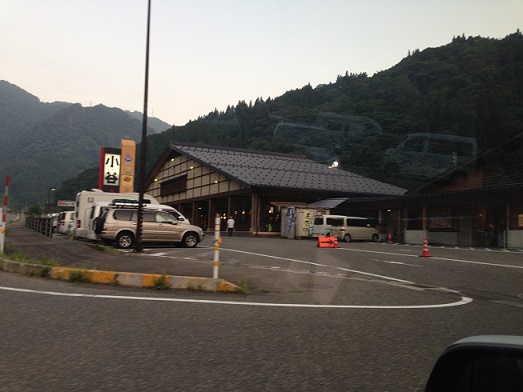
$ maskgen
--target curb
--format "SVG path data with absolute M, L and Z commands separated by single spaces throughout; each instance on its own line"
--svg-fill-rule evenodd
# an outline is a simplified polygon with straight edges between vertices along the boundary
M 4 259 L 0 259 L 0 270 L 32 276 L 49 277 L 54 279 L 78 281 L 137 287 L 168 289 L 166 288 L 177 289 L 196 290 L 210 292 L 240 292 L 240 287 L 222 279 L 215 279 L 199 277 L 182 276 L 178 276 L 158 274 L 146 274 L 121 272 L 90 270 L 79 268 L 56 267 L 18 262 Z

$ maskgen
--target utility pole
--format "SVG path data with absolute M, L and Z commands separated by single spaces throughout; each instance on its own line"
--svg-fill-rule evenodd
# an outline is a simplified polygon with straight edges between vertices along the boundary
M 145 81 L 144 104 L 142 127 L 141 154 L 140 165 L 140 170 L 139 201 L 137 223 L 135 252 L 140 253 L 143 251 L 142 242 L 143 209 L 145 188 L 145 173 L 146 151 L 147 125 L 148 87 L 149 61 L 150 22 L 151 0 L 148 0 L 147 28 L 145 66 Z

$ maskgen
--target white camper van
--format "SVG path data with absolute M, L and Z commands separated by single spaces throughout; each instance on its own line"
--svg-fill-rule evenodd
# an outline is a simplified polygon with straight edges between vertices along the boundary
M 311 232 L 313 237 L 317 237 L 320 235 L 335 235 L 340 240 L 347 242 L 354 240 L 370 241 L 377 242 L 380 238 L 379 232 L 376 228 L 372 226 L 367 218 L 337 215 L 321 215 L 315 217 Z
M 89 224 L 89 220 L 91 213 L 91 207 L 97 202 L 110 202 L 114 199 L 130 199 L 139 200 L 139 193 L 122 193 L 104 192 L 98 189 L 93 189 L 91 190 L 85 190 L 77 193 L 75 204 L 75 210 L 73 234 L 75 238 L 86 238 L 87 236 Z M 144 202 L 147 204 L 159 204 L 156 199 L 149 195 L 145 194 L 144 197 Z
M 92 240 L 97 240 L 98 237 L 95 231 L 95 219 L 102 216 L 103 212 L 110 207 L 118 206 L 122 207 L 127 205 L 136 206 L 138 205 L 138 200 L 114 199 L 111 201 L 95 202 L 91 208 L 89 219 L 87 235 L 87 239 Z M 153 210 L 160 210 L 168 212 L 176 218 L 180 222 L 190 224 L 190 220 L 186 218 L 177 210 L 171 206 L 159 204 L 151 204 L 146 205 L 147 210 L 155 209 Z

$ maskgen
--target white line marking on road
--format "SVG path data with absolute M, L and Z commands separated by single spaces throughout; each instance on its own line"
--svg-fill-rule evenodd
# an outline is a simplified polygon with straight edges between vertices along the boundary
M 275 259 L 289 261 L 317 266 L 328 268 L 332 268 L 344 271 L 356 273 L 369 276 L 380 278 L 389 281 L 395 281 L 405 283 L 413 284 L 413 282 L 408 281 L 387 276 L 374 274 L 352 269 L 348 269 L 340 267 L 335 267 L 322 264 L 294 259 L 268 255 L 243 251 L 228 249 L 223 249 L 228 251 L 260 256 Z M 320 274 L 322 273 L 317 271 L 316 273 Z M 383 252 L 375 252 L 378 253 L 385 253 Z M 412 254 L 407 256 L 413 256 Z
M 307 264 L 323 267 L 330 267 L 330 266 L 313 262 L 307 261 L 298 260 L 298 259 L 287 258 L 276 256 L 269 255 L 244 251 L 230 249 L 224 248 L 220 248 L 221 250 L 240 253 L 270 258 L 281 260 L 291 261 L 293 262 Z
M 472 261 L 457 259 L 448 258 L 436 257 L 431 257 L 434 259 L 444 260 L 449 261 L 453 261 L 462 263 L 473 264 L 484 265 L 500 267 L 511 268 L 519 269 L 523 269 L 523 266 L 510 265 L 504 264 L 500 264 L 490 263 L 486 262 Z
M 386 260 L 372 259 L 373 261 L 386 263 L 390 264 L 407 265 L 406 263 L 393 261 Z
M 356 273 L 364 275 L 369 276 L 380 278 L 389 281 L 393 281 L 410 284 L 414 284 L 414 282 L 404 280 L 382 275 L 374 274 L 356 270 L 339 267 L 336 267 L 336 269 L 344 271 Z
M 446 258 L 436 256 L 432 256 L 431 259 L 434 260 L 440 260 L 451 261 L 470 264 L 485 265 L 499 267 L 512 268 L 519 269 L 523 269 L 523 266 L 512 265 L 491 263 L 485 262 L 465 260 L 460 259 Z M 417 255 L 413 255 L 401 253 L 397 253 L 376 251 L 356 249 L 340 248 L 340 250 L 345 251 L 358 252 L 373 253 L 391 255 L 407 257 L 420 257 Z
M 460 300 L 455 302 L 442 304 L 424 305 L 330 305 L 308 304 L 276 303 L 242 302 L 207 300 L 182 299 L 172 298 L 139 297 L 133 296 L 101 295 L 56 292 L 14 288 L 0 286 L 0 290 L 45 295 L 82 298 L 107 299 L 114 299 L 163 302 L 191 303 L 204 304 L 226 305 L 247 306 L 272 307 L 301 308 L 343 309 L 425 309 L 454 307 L 468 304 L 472 302 L 472 298 L 462 296 Z
M 341 251 L 359 252 L 370 253 L 380 254 L 391 255 L 399 256 L 414 257 L 418 257 L 418 255 L 409 254 L 403 253 L 397 253 L 381 251 L 367 250 L 350 248 L 337 248 Z

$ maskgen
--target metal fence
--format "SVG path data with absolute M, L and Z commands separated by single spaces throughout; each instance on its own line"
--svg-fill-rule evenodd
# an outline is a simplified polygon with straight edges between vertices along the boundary
M 52 238 L 53 232 L 53 218 L 49 217 L 50 218 L 44 217 L 46 218 L 36 217 L 26 217 L 25 222 L 25 226 L 50 238 Z

